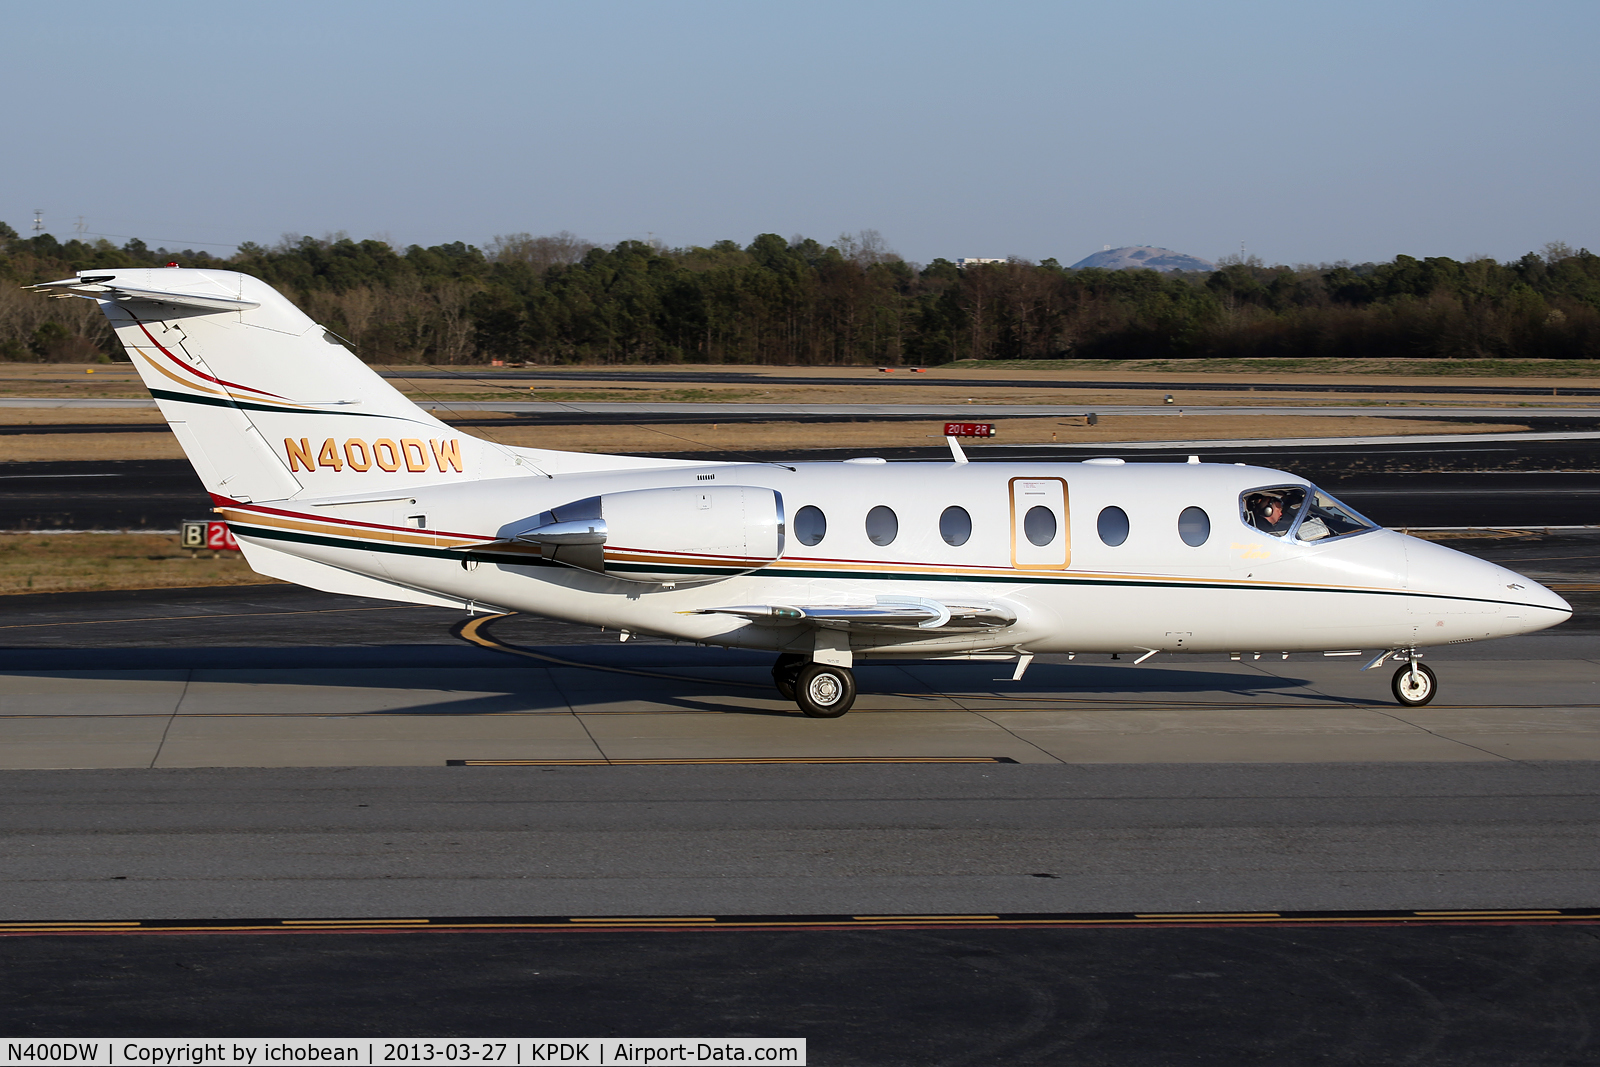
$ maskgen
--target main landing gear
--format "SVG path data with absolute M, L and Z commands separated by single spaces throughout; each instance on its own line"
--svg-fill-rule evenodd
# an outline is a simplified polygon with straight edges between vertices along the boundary
M 772 670 L 773 681 L 781 695 L 796 702 L 803 714 L 815 718 L 835 718 L 843 715 L 852 707 L 857 691 L 852 671 L 847 668 L 812 662 L 808 655 L 784 654 L 779 657 Z

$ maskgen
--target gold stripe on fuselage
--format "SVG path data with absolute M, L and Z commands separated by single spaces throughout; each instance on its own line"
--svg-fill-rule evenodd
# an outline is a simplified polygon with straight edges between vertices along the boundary
M 308 533 L 387 543 L 398 543 L 429 547 L 441 547 L 454 548 L 486 543 L 492 539 L 464 538 L 441 534 L 426 530 L 411 531 L 401 528 L 370 526 L 352 527 L 338 524 L 338 520 L 308 521 L 288 516 L 273 515 L 224 507 L 213 509 L 228 522 Z
M 759 568 L 767 573 L 786 572 L 842 571 L 892 581 L 914 581 L 920 577 L 967 578 L 980 582 L 992 581 L 1033 583 L 1042 580 L 1131 584 L 1212 586 L 1223 585 L 1238 590 L 1271 589 L 1317 592 L 1438 595 L 1377 587 L 1343 586 L 1203 576 L 1033 569 L 1021 571 L 998 567 L 980 568 L 886 561 L 882 562 L 827 559 L 779 559 Z M 493 543 L 493 537 L 467 537 L 386 527 L 341 525 L 338 520 L 312 520 L 219 506 L 214 510 L 229 522 L 366 542 L 424 547 L 465 548 Z M 607 554 L 608 560 L 640 566 L 716 567 L 747 569 L 758 560 L 736 557 L 688 556 L 630 550 L 616 555 Z

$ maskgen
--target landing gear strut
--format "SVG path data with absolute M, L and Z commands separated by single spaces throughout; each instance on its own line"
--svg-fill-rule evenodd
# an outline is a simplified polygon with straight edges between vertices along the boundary
M 791 653 L 780 654 L 772 670 L 772 675 L 775 686 L 781 695 L 787 700 L 794 700 L 796 696 L 795 686 L 801 669 L 810 661 L 808 656 Z

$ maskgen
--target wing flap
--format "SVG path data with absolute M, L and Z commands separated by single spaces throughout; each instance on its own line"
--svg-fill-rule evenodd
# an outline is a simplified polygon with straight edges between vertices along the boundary
M 1000 629 L 1016 623 L 1016 613 L 1005 605 L 972 602 L 948 603 L 920 597 L 878 596 L 856 600 L 803 604 L 732 605 L 688 610 L 683 614 L 724 614 L 745 618 L 753 622 L 786 625 L 802 624 L 822 628 L 845 629 L 931 629 L 962 630 Z

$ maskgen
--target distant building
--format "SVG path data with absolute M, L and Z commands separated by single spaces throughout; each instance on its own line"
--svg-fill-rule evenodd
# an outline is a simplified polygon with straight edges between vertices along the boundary
M 959 258 L 955 261 L 958 268 L 965 268 L 969 266 L 991 264 L 1003 264 L 1008 262 L 1008 259 L 998 258 Z
M 1153 246 L 1128 246 L 1114 249 L 1106 249 L 1091 255 L 1072 265 L 1071 269 L 1098 269 L 1111 270 L 1134 269 L 1149 269 L 1163 272 L 1178 271 L 1215 271 L 1216 267 L 1214 263 L 1192 256 Z

